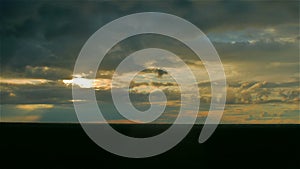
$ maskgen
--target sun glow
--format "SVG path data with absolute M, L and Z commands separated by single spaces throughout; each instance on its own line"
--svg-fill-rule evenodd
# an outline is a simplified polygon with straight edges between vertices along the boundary
M 67 85 L 71 85 L 73 84 L 79 86 L 81 88 L 92 88 L 93 86 L 93 81 L 94 81 L 93 79 L 89 79 L 78 77 L 79 78 L 74 78 L 70 80 L 63 80 L 63 84 L 64 83 Z
M 90 79 L 79 77 L 75 77 L 75 78 L 68 80 L 63 80 L 63 83 L 68 86 L 71 85 L 75 85 L 81 88 L 91 88 L 102 89 L 107 90 L 111 88 L 111 80 L 109 79 Z

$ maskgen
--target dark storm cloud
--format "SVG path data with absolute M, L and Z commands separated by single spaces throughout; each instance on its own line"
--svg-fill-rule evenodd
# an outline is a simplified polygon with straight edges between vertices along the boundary
M 71 78 L 71 76 L 69 76 L 73 73 L 69 70 L 64 68 L 59 68 L 51 67 L 43 66 L 45 67 L 37 66 L 36 67 L 30 66 L 29 65 L 25 67 L 25 72 L 22 74 L 26 76 L 26 77 L 39 78 L 43 78 L 52 79 L 54 80 L 58 78 L 60 79 Z
M 4 70 L 23 71 L 26 66 L 50 66 L 62 67 L 72 69 L 76 58 L 82 46 L 89 36 L 105 23 L 111 20 L 111 16 L 108 10 L 111 6 L 103 6 L 99 5 L 95 7 L 91 3 L 85 4 L 77 2 L 63 2 L 51 1 L 41 2 L 37 1 L 32 4 L 27 2 L 5 2 L 7 1 L 1 3 L 1 66 Z
M 190 48 L 186 47 L 186 45 L 179 41 L 173 38 L 155 34 L 144 34 L 142 35 L 134 36 L 126 39 L 122 41 L 113 47 L 106 55 L 102 61 L 99 67 L 104 70 L 110 70 L 116 68 L 122 60 L 126 58 L 129 55 L 136 51 L 141 50 L 147 48 L 157 48 L 164 49 L 170 51 L 184 60 L 192 60 L 194 61 L 198 59 L 198 58 Z M 176 64 L 176 61 L 172 60 L 168 60 L 169 65 L 171 65 L 175 62 Z M 142 67 L 146 69 L 148 67 Z M 136 62 L 131 62 L 134 63 Z
M 168 1 L 164 2 L 156 1 L 124 1 L 120 2 L 112 1 L 94 1 L 82 3 L 84 1 L 33 1 L 32 3 L 23 1 L 1 1 L 1 13 L 0 17 L 1 25 L 0 31 L 1 37 L 1 68 L 3 74 L 10 71 L 17 72 L 23 72 L 26 66 L 46 66 L 63 67 L 72 70 L 75 60 L 82 46 L 89 36 L 102 26 L 112 20 L 125 15 L 138 12 L 153 11 L 164 12 L 174 14 L 184 18 L 199 26 L 205 32 L 209 32 L 213 30 L 238 29 L 248 27 L 261 27 L 284 24 L 294 23 L 298 23 L 298 11 L 299 5 L 296 1 L 282 2 L 278 1 L 274 2 L 238 2 L 234 1 L 226 2 L 220 1 L 208 2 L 186 1 Z
M 198 26 L 201 30 L 208 31 L 211 29 L 238 28 L 244 28 L 250 25 L 260 27 L 291 23 L 298 23 L 298 18 L 299 4 L 295 1 L 288 1 L 265 2 L 257 1 L 253 2 L 249 1 L 245 2 L 233 1 L 163 1 L 165 2 L 157 1 L 151 1 L 150 3 L 146 1 L 135 1 L 127 2 L 125 1 L 120 3 L 116 3 L 116 6 L 125 13 L 129 11 L 136 12 L 154 11 L 171 13 L 187 19 Z

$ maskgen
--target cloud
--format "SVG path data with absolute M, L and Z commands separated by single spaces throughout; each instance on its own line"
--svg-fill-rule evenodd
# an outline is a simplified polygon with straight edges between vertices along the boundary
M 116 6 L 121 10 L 125 12 L 129 11 L 136 12 L 151 11 L 155 10 L 155 11 L 171 13 L 187 19 L 196 24 L 197 26 L 206 31 L 211 30 L 217 30 L 222 31 L 228 29 L 238 29 L 248 27 L 253 25 L 257 27 L 265 27 L 265 25 L 272 25 L 292 23 L 297 23 L 298 11 L 299 11 L 297 2 L 291 2 L 286 3 L 282 1 L 277 1 L 271 4 L 267 2 L 255 1 L 256 2 L 245 1 L 239 2 L 233 1 L 229 2 L 219 1 L 214 1 L 210 2 L 204 1 L 176 1 L 157 3 L 156 2 L 148 3 L 142 1 L 140 2 L 133 2 L 129 3 L 125 2 L 121 3 L 117 3 Z M 257 16 L 261 16 L 258 19 Z
M 245 104 L 254 103 L 271 103 L 286 102 L 297 103 L 299 100 L 300 95 L 299 88 L 299 81 L 290 82 L 282 83 L 275 83 L 263 81 L 261 82 L 240 82 L 239 84 L 235 84 L 232 86 L 228 86 L 227 89 L 227 97 L 226 102 L 229 104 L 238 104 L 247 103 Z
M 93 2 L 85 3 L 81 2 L 67 3 L 63 2 L 57 3 L 51 3 L 46 1 L 33 3 L 35 5 L 29 5 L 23 2 L 15 1 L 2 3 L 1 14 L 1 21 L 4 25 L 1 29 L 1 34 L 2 40 L 6 42 L 3 47 L 1 65 L 5 69 L 9 69 L 7 66 L 9 65 L 19 69 L 27 65 L 38 66 L 58 67 L 62 68 L 66 67 L 70 69 L 74 63 L 75 58 L 78 54 L 80 49 L 89 36 L 99 28 L 110 21 L 119 17 L 136 12 L 151 11 L 166 12 L 187 19 L 196 25 L 205 32 L 222 32 L 231 30 L 233 35 L 240 35 L 235 31 L 253 27 L 257 30 L 262 30 L 266 33 L 272 33 L 272 29 L 284 36 L 280 41 L 289 41 L 285 32 L 291 32 L 292 28 L 286 28 L 282 25 L 298 24 L 298 3 L 294 2 L 277 2 L 272 4 L 264 2 L 191 2 L 185 1 L 180 3 L 176 1 L 158 3 L 154 2 Z M 119 57 L 123 47 L 116 47 L 114 51 L 115 58 Z M 258 37 L 256 32 L 245 32 L 245 34 Z M 135 46 L 141 42 L 130 42 Z M 145 46 L 148 42 L 144 44 L 136 47 Z M 256 18 L 259 14 L 259 19 Z M 231 34 L 225 32 L 224 34 Z M 227 37 L 222 39 L 228 39 Z
M 60 79 L 66 78 L 70 77 L 72 73 L 70 70 L 62 68 L 51 67 L 45 66 L 33 66 L 27 65 L 25 68 L 25 72 L 21 75 L 25 76 L 24 75 L 28 77 L 39 78 L 55 79 L 55 80 Z
M 282 97 L 283 101 L 288 102 L 299 102 L 300 100 L 300 88 L 296 89 L 283 89 L 278 92 L 281 97 Z
M 299 87 L 300 83 L 300 81 L 296 80 L 297 81 L 283 82 L 278 82 L 276 83 L 272 82 L 268 82 L 268 83 L 264 85 L 264 87 L 269 88 L 284 88 Z
M 82 46 L 89 36 L 102 26 L 112 20 L 130 13 L 155 10 L 170 13 L 184 18 L 195 24 L 206 33 L 215 45 L 224 65 L 230 65 L 224 68 L 228 78 L 252 78 L 269 81 L 290 76 L 298 72 L 298 47 L 298 10 L 296 2 L 278 2 L 270 4 L 263 2 L 180 2 L 175 1 L 158 3 L 152 2 L 110 2 L 68 3 L 62 2 L 58 3 L 40 2 L 30 5 L 20 2 L 3 3 L 1 13 L 1 21 L 4 25 L 1 29 L 1 36 L 3 41 L 1 55 L 1 77 L 19 77 L 49 79 L 53 80 L 70 78 L 74 63 Z M 100 65 L 102 71 L 112 71 L 128 54 L 146 47 L 159 47 L 174 52 L 190 65 L 197 78 L 201 78 L 205 76 L 201 69 L 201 61 L 185 45 L 168 38 L 150 34 L 141 36 L 135 36 L 127 39 L 118 44 L 110 50 Z M 272 67 L 273 62 L 290 64 L 295 63 L 287 67 Z M 281 11 L 279 16 L 276 10 Z M 207 12 L 215 10 L 219 12 Z M 256 19 L 259 13 L 260 18 Z M 110 77 L 111 73 L 105 76 Z M 271 63 L 269 67 L 265 65 Z
M 5 117 L 3 119 L 2 117 L 1 122 L 39 122 L 41 117 L 40 115 L 29 115 L 21 116 L 15 115 L 17 116 Z
M 279 103 L 269 103 L 265 104 L 254 104 L 244 105 L 238 104 L 230 105 L 226 105 L 226 108 L 222 118 L 222 123 L 229 124 L 237 123 L 240 124 L 299 124 L 299 108 L 297 104 L 283 103 L 277 104 Z
M 162 88 L 160 87 L 166 88 L 170 88 L 174 86 L 178 86 L 177 85 L 176 83 L 168 82 L 153 82 L 147 83 L 149 82 L 143 82 L 137 83 L 134 81 L 133 80 L 130 84 L 129 88 L 132 90 L 134 90 L 138 88 L 139 87 L 145 87 L 154 88 L 152 87 L 157 88 Z
M 299 26 L 296 22 L 292 24 L 280 25 L 276 25 L 272 27 L 253 27 L 245 28 L 238 30 L 229 30 L 221 32 L 212 32 L 208 33 L 208 36 L 212 42 L 229 43 L 234 45 L 235 44 L 241 43 L 250 45 L 261 44 L 275 44 L 280 45 L 297 43 L 298 41 L 298 30 Z
M 34 109 L 23 105 L 23 111 L 32 111 L 27 114 L 16 114 L 12 111 L 19 110 L 22 106 L 18 108 L 4 109 L 7 121 L 29 120 L 54 121 L 77 121 L 72 106 L 71 84 L 77 83 L 81 87 L 91 87 L 95 89 L 97 100 L 107 103 L 112 103 L 110 91 L 110 81 L 115 69 L 122 60 L 132 52 L 146 48 L 160 48 L 171 51 L 185 61 L 192 70 L 197 79 L 202 103 L 209 104 L 211 100 L 211 93 L 209 78 L 202 62 L 191 50 L 179 41 L 162 36 L 150 34 L 128 38 L 116 45 L 109 51 L 100 65 L 96 79 L 88 77 L 72 75 L 73 67 L 80 50 L 88 38 L 101 27 L 107 23 L 122 16 L 138 12 L 153 11 L 169 13 L 186 19 L 197 26 L 209 37 L 219 54 L 224 66 L 228 84 L 227 105 L 231 108 L 239 105 L 243 111 L 234 110 L 231 115 L 230 110 L 225 112 L 224 123 L 263 123 L 288 122 L 295 123 L 295 107 L 299 102 L 299 3 L 295 1 L 257 2 L 244 1 L 240 2 L 206 1 L 178 1 L 156 2 L 152 1 L 102 2 L 97 1 L 89 2 L 77 1 L 72 3 L 43 1 L 32 3 L 12 0 L 2 2 L 0 8 L 0 19 L 1 23 L 0 32 L 1 39 L 0 86 L 1 105 L 6 104 L 37 104 Z M 149 71 L 139 73 L 130 86 L 130 93 L 133 103 L 146 109 L 149 92 L 154 89 L 160 89 L 165 92 L 170 102 L 166 113 L 174 114 L 180 100 L 180 93 L 176 84 L 169 75 L 164 73 L 160 74 L 155 68 L 154 63 L 145 63 L 142 67 Z M 275 117 L 269 104 L 280 104 L 284 109 L 279 111 L 280 116 Z M 54 105 L 54 108 L 42 108 L 37 105 Z M 113 107 L 105 105 L 105 111 L 114 111 Z M 173 121 L 167 117 L 159 120 L 158 122 Z M 120 120 L 118 115 L 113 117 L 108 114 L 111 120 Z M 263 114 L 255 112 L 266 108 L 271 110 L 266 110 Z M 168 59 L 169 66 L 173 65 L 175 61 Z M 199 119 L 202 123 L 205 119 L 205 114 Z M 127 72 L 122 72 L 125 78 Z M 177 68 L 178 73 L 182 70 Z M 251 106 L 255 107 L 248 111 Z M 121 82 L 119 87 L 123 87 Z M 41 111 L 46 113 L 41 115 Z
M 51 80 L 43 79 L 38 79 L 22 78 L 1 78 L 0 76 L 0 83 L 4 84 L 19 85 L 26 85 L 24 84 L 36 85 L 48 83 L 52 82 Z
M 162 77 L 164 74 L 168 74 L 168 72 L 162 69 L 158 68 L 149 68 L 145 69 L 141 72 L 150 73 L 156 73 L 158 77 Z
M 67 88 L 63 83 L 56 81 L 50 83 L 36 84 L 30 84 L 25 81 L 27 83 L 17 84 L 1 84 L 0 88 L 1 90 L 0 94 L 1 100 L 1 104 L 34 104 L 32 103 L 39 104 L 58 104 L 65 103 L 69 102 L 72 98 L 71 92 L 71 88 Z
M 30 111 L 41 109 L 49 109 L 55 107 L 51 104 L 19 104 L 21 105 L 17 105 L 16 108 L 19 109 Z
M 68 86 L 76 86 L 82 88 L 93 88 L 97 90 L 110 90 L 111 88 L 111 80 L 109 79 L 91 79 L 80 77 L 74 77 L 73 79 L 67 80 L 68 79 L 62 80 L 65 85 Z

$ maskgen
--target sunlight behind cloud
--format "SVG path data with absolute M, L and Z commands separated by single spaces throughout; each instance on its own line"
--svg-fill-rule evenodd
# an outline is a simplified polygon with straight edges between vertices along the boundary
M 63 83 L 67 86 L 72 85 L 72 84 L 77 86 L 81 88 L 89 88 L 102 89 L 107 90 L 111 88 L 111 80 L 109 79 L 91 79 L 79 77 L 76 77 L 70 80 L 66 80 L 68 79 L 63 80 Z
M 70 80 L 63 80 L 63 83 L 67 84 L 65 85 L 69 85 L 73 84 L 78 86 L 82 88 L 92 88 L 93 86 L 93 81 L 95 80 L 91 79 L 82 78 L 78 77 L 80 78 L 74 78 Z

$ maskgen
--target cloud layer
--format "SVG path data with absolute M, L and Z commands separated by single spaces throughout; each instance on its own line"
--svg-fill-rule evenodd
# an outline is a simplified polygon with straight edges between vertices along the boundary
M 300 91 L 299 82 L 299 5 L 297 1 L 256 2 L 246 1 L 240 2 L 232 1 L 228 2 L 218 1 L 168 1 L 164 2 L 152 1 L 91 1 L 87 2 L 79 1 L 68 2 L 64 1 L 33 1 L 34 3 L 11 1 L 2 1 L 0 7 L 0 21 L 1 51 L 0 73 L 1 121 L 46 121 L 73 122 L 77 120 L 71 104 L 76 101 L 72 99 L 71 90 L 72 85 L 79 88 L 94 88 L 98 102 L 107 104 L 102 107 L 107 111 L 115 111 L 113 106 L 110 92 L 111 86 L 111 79 L 115 69 L 124 58 L 133 52 L 146 48 L 160 48 L 171 51 L 182 59 L 190 67 L 198 82 L 201 103 L 205 106 L 199 110 L 199 123 L 203 122 L 211 99 L 209 78 L 204 65 L 192 51 L 181 42 L 168 37 L 150 34 L 131 37 L 122 41 L 110 50 L 100 65 L 96 79 L 91 79 L 88 74 L 73 75 L 73 67 L 80 50 L 88 38 L 101 27 L 107 23 L 122 16 L 139 12 L 152 11 L 170 13 L 186 19 L 200 28 L 209 38 L 218 51 L 224 67 L 227 79 L 227 107 L 223 119 L 223 123 L 296 123 L 299 116 L 299 95 Z M 173 120 L 179 107 L 180 99 L 180 93 L 177 83 L 161 68 L 155 67 L 153 63 L 144 63 L 145 70 L 137 75 L 130 85 L 130 98 L 139 109 L 147 109 L 148 97 L 150 92 L 157 89 L 163 90 L 169 100 L 165 115 L 157 120 L 158 123 L 168 123 Z M 108 119 L 115 122 L 124 120 L 120 116 L 107 113 Z M 168 60 L 170 68 L 175 60 Z M 131 69 L 123 73 L 124 79 Z M 177 66 L 176 71 L 181 72 L 181 68 Z

